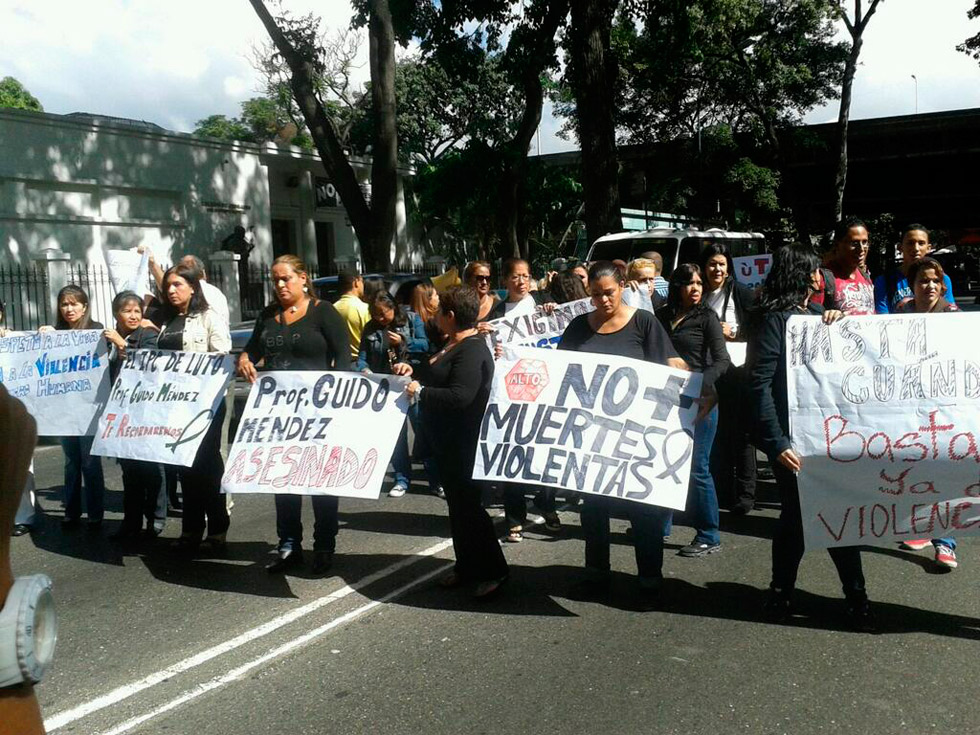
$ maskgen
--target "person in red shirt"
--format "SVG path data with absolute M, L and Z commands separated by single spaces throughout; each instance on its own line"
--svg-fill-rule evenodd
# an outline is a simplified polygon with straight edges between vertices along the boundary
M 864 222 L 857 218 L 847 218 L 836 225 L 834 232 L 834 245 L 828 265 L 836 281 L 835 288 L 836 306 L 845 316 L 875 315 L 874 288 L 868 274 L 866 262 L 869 248 L 868 230 Z

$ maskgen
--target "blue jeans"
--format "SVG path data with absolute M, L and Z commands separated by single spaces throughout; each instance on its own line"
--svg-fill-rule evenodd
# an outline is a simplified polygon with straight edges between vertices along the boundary
M 719 506 L 713 478 L 710 469 L 710 459 L 712 447 L 717 430 L 718 418 L 718 409 L 717 406 L 695 425 L 694 440 L 688 496 L 687 511 L 696 532 L 694 542 L 715 545 L 720 544 L 719 521 Z M 670 533 L 670 520 L 664 526 L 665 535 Z
M 415 435 L 415 444 L 416 454 L 423 464 L 429 484 L 432 489 L 440 485 L 435 461 L 431 454 L 430 448 L 424 438 L 424 430 L 418 405 L 417 403 L 410 405 L 408 417 Z M 411 455 L 408 445 L 408 421 L 403 425 L 391 459 L 391 463 L 396 484 L 400 484 L 406 488 L 410 488 L 411 469 Z
M 82 487 L 84 478 L 85 503 L 89 521 L 102 521 L 104 513 L 103 506 L 105 488 L 103 470 L 100 456 L 92 456 L 91 451 L 94 438 L 90 435 L 80 437 L 62 437 L 61 442 L 65 454 L 64 495 L 65 518 L 71 520 L 79 520 L 82 513 Z
M 301 550 L 303 537 L 302 510 L 303 496 L 288 494 L 275 494 L 277 532 L 280 550 Z M 339 498 L 335 496 L 315 495 L 311 497 L 314 515 L 314 551 L 322 551 L 331 552 L 335 551 L 338 528 L 338 516 Z

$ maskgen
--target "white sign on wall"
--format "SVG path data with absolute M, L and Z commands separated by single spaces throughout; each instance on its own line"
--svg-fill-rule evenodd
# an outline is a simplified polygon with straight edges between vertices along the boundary
M 787 324 L 787 384 L 792 445 L 803 461 L 799 484 L 806 548 L 858 545 L 891 545 L 906 539 L 926 539 L 977 533 L 980 527 L 980 359 L 975 344 L 962 336 L 976 334 L 980 326 L 980 314 L 933 314 L 923 315 L 851 317 L 826 327 L 819 317 L 792 317 Z

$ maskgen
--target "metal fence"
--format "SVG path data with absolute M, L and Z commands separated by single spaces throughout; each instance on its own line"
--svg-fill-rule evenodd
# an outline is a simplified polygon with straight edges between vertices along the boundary
M 49 311 L 47 273 L 45 269 L 34 266 L 8 265 L 0 265 L 0 304 L 2 304 L 3 317 L 0 326 L 16 331 L 32 331 L 43 325 L 52 323 L 52 316 Z
M 108 327 L 115 324 L 115 318 L 110 307 L 115 293 L 107 268 L 99 265 L 90 265 L 74 264 L 69 267 L 68 283 L 81 287 L 86 293 L 89 299 L 90 318 Z

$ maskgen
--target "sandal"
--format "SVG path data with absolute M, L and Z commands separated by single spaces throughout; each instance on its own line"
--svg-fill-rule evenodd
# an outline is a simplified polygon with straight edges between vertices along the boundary
M 473 594 L 473 598 L 478 600 L 487 601 L 495 597 L 509 579 L 509 575 L 505 575 L 497 579 L 481 582 L 477 587 Z
M 557 512 L 553 512 L 544 514 L 544 528 L 551 532 L 561 532 L 561 522 Z
M 520 543 L 523 539 L 522 527 L 519 526 L 511 529 L 505 539 L 509 543 Z

